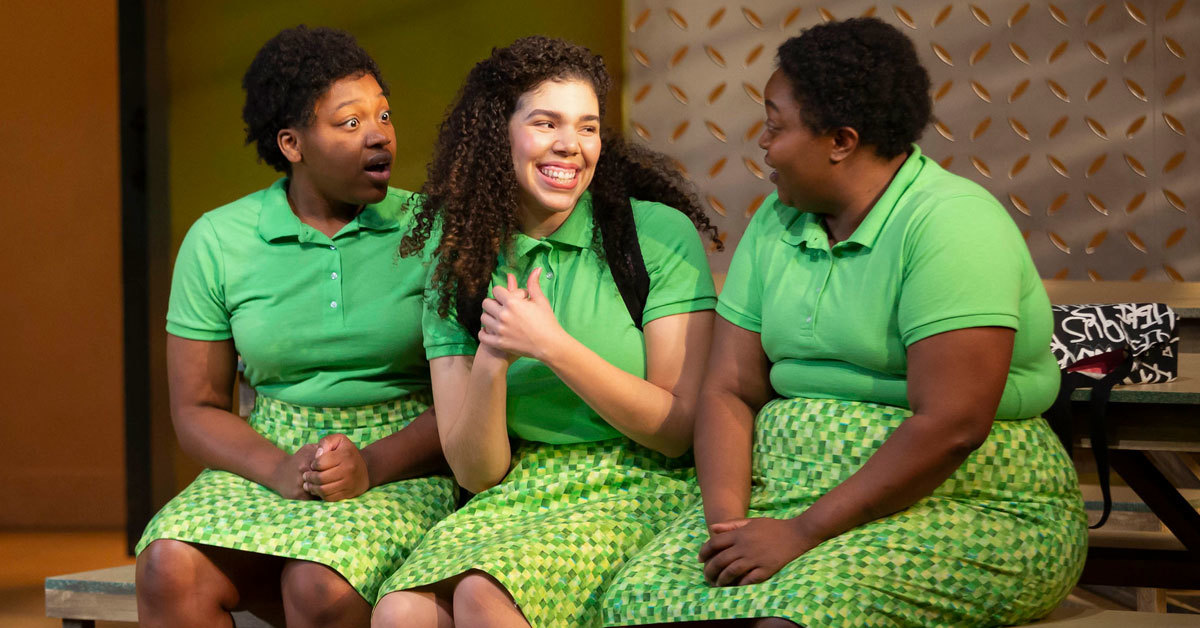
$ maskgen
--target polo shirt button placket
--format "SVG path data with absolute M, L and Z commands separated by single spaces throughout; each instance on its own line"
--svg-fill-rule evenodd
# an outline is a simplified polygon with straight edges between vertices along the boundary
M 326 291 L 329 298 L 327 311 L 331 322 L 340 323 L 344 322 L 344 306 L 342 290 L 341 257 L 340 251 L 336 245 L 330 243 L 329 248 L 333 253 L 334 258 L 331 263 L 331 269 L 328 276 L 332 284 Z

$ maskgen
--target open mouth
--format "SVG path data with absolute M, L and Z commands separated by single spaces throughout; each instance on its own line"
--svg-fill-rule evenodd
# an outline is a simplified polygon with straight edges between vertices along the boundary
M 552 186 L 565 189 L 569 189 L 575 187 L 579 171 L 579 168 L 547 165 L 538 166 L 538 171 L 547 182 Z
M 364 169 L 371 178 L 386 180 L 390 175 L 390 167 L 392 160 L 391 154 L 384 153 L 372 157 L 368 160 Z

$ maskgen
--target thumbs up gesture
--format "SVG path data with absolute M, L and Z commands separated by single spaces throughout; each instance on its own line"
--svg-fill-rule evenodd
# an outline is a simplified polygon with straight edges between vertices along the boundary
M 519 289 L 515 275 L 507 275 L 507 286 L 496 286 L 493 290 L 493 297 L 484 300 L 479 339 L 482 344 L 494 350 L 505 352 L 513 357 L 529 357 L 546 362 L 546 356 L 553 352 L 567 335 L 559 324 L 549 303 L 540 286 L 542 268 L 535 268 L 530 275 L 525 289 Z

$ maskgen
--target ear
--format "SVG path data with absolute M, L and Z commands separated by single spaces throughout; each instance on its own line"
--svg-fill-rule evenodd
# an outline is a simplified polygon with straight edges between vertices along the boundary
M 838 127 L 831 132 L 832 143 L 830 155 L 830 161 L 833 163 L 838 163 L 848 158 L 857 148 L 859 144 L 859 136 L 856 130 L 850 127 Z
M 284 157 L 293 164 L 302 162 L 301 142 L 299 134 L 293 129 L 289 128 L 282 128 L 277 134 L 277 144 Z

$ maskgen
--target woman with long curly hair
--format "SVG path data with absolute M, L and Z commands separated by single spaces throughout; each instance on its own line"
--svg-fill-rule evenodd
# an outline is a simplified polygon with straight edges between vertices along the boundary
M 427 535 L 408 563 L 384 585 L 373 619 L 374 626 L 587 626 L 599 621 L 599 603 L 608 580 L 622 564 L 694 499 L 691 464 L 692 418 L 711 331 L 715 293 L 698 229 L 717 237 L 694 197 L 664 158 L 600 134 L 604 100 L 611 82 L 601 59 L 583 47 L 544 37 L 529 37 L 498 50 L 474 67 L 442 126 L 415 229 L 401 253 L 416 254 L 436 237 L 424 329 L 443 449 L 458 481 L 476 497 Z
M 945 171 L 914 144 L 931 117 L 930 82 L 911 41 L 898 29 L 874 17 L 816 25 L 778 48 L 778 67 L 764 87 L 766 124 L 759 140 L 777 190 L 758 210 L 737 247 L 717 310 L 712 352 L 696 422 L 696 462 L 703 500 L 634 558 L 607 591 L 604 612 L 607 626 L 678 624 L 707 628 L 974 626 L 1018 625 L 1047 614 L 1065 598 L 1082 570 L 1087 538 L 1083 506 L 1071 460 L 1040 414 L 1050 407 L 1058 389 L 1058 369 L 1049 348 L 1052 326 L 1050 304 L 1022 236 L 1003 206 L 977 184 Z
M 391 260 L 412 219 L 404 207 L 412 194 L 387 186 L 396 144 L 385 84 L 374 60 L 343 30 L 300 27 L 282 31 L 261 47 L 244 76 L 247 142 L 255 144 L 260 159 L 284 175 L 271 186 L 205 214 L 190 228 L 177 256 L 167 316 L 167 364 L 173 424 L 183 450 L 208 467 L 150 521 L 139 544 L 136 575 L 138 614 L 142 626 L 232 626 L 231 610 L 247 609 L 288 626 L 367 626 L 379 584 L 397 569 L 427 529 L 454 509 L 456 488 L 450 477 L 419 477 L 445 469 L 432 412 L 428 366 L 421 347 L 422 297 L 426 274 L 420 259 Z M 230 412 L 238 354 L 245 361 L 245 377 L 258 393 L 248 421 Z

